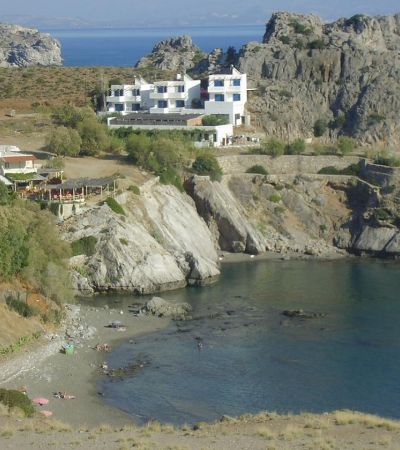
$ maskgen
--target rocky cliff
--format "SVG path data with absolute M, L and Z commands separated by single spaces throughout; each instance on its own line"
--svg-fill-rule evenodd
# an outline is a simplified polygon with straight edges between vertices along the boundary
M 262 43 L 249 43 L 241 49 L 237 63 L 240 70 L 247 73 L 259 92 L 250 100 L 248 106 L 256 121 L 269 135 L 277 135 L 287 139 L 312 136 L 315 120 L 323 118 L 330 126 L 324 137 L 328 140 L 340 134 L 352 135 L 361 142 L 395 146 L 400 142 L 400 127 L 397 115 L 400 103 L 400 15 L 381 17 L 354 16 L 349 19 L 342 19 L 330 24 L 324 24 L 318 16 L 283 13 L 275 13 L 268 22 Z
M 197 63 L 205 58 L 206 54 L 199 49 L 193 42 L 191 36 L 184 35 L 162 41 L 156 44 L 150 54 L 141 58 L 136 64 L 137 68 L 155 67 L 159 69 L 169 70 L 177 72 L 185 72 L 193 68 Z
M 142 294 L 177 288 L 187 285 L 204 284 L 211 282 L 219 275 L 218 258 L 211 234 L 203 220 L 197 214 L 193 201 L 185 194 L 180 193 L 176 188 L 151 183 L 141 189 L 141 195 L 127 194 L 118 197 L 118 201 L 123 205 L 126 215 L 116 214 L 106 204 L 90 209 L 82 215 L 66 221 L 64 235 L 67 240 L 73 242 L 86 237 L 96 237 L 95 251 L 88 255 L 83 255 L 72 258 L 73 280 L 78 291 L 88 294 L 95 291 L 124 290 Z
M 0 24 L 0 67 L 17 67 L 40 66 L 58 66 L 62 65 L 61 50 L 60 43 L 55 39 L 46 33 L 42 33 L 35 29 L 21 27 L 16 25 Z

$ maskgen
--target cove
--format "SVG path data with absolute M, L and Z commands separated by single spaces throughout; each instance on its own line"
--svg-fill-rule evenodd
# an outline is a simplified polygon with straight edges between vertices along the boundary
M 100 379 L 97 388 L 102 391 L 106 402 L 127 412 L 140 424 L 151 419 L 176 424 L 216 420 L 222 415 L 237 415 L 265 410 L 283 413 L 322 412 L 346 408 L 400 419 L 400 264 L 393 262 L 354 259 L 334 261 L 258 261 L 223 265 L 221 279 L 212 286 L 163 293 L 162 297 L 171 301 L 188 302 L 193 306 L 192 320 L 174 323 L 166 330 L 123 343 L 109 354 L 109 367 L 121 367 L 139 359 L 150 363 L 136 374 L 119 379 Z M 282 311 L 296 309 L 321 313 L 321 317 L 303 320 L 282 315 Z M 148 298 L 108 296 L 105 301 L 120 301 L 126 306 L 135 302 L 145 302 Z

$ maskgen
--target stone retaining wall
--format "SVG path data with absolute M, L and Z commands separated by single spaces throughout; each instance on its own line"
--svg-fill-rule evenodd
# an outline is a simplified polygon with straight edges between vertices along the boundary
M 219 156 L 218 160 L 225 174 L 244 173 L 246 170 L 255 165 L 260 165 L 265 167 L 269 174 L 315 174 L 324 167 L 332 166 L 338 169 L 342 169 L 347 167 L 352 164 L 356 164 L 360 162 L 361 158 L 352 156 L 346 157 L 332 156 L 334 155 L 320 156 L 286 155 L 275 158 L 267 155 L 237 155 L 233 156 Z
M 400 185 L 400 168 L 397 168 L 374 164 L 370 163 L 364 159 L 361 163 L 361 169 L 360 176 L 369 182 L 373 184 L 377 184 L 383 187 L 386 187 L 392 185 Z

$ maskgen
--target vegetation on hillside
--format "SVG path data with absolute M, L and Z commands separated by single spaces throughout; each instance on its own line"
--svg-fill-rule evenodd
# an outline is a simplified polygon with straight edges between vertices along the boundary
M 18 277 L 27 282 L 35 289 L 59 303 L 70 300 L 72 294 L 69 288 L 69 278 L 66 261 L 70 254 L 70 249 L 68 244 L 60 239 L 58 234 L 54 216 L 47 211 L 41 211 L 38 205 L 32 203 L 14 199 L 8 192 L 4 184 L 0 182 L 0 203 L 4 206 L 0 207 L 0 281 L 8 281 L 14 277 Z

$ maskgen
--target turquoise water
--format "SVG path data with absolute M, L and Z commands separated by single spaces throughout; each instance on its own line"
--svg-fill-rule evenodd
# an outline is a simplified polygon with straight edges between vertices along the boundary
M 250 41 L 261 41 L 266 26 L 253 25 L 253 26 L 218 27 L 154 28 L 116 29 L 70 29 L 66 30 L 52 29 L 42 30 L 50 33 L 62 43 L 62 55 L 65 66 L 132 66 L 144 55 L 150 53 L 156 43 L 169 37 L 187 34 L 192 36 L 194 42 L 203 50 L 209 52 L 217 46 L 226 50 L 230 45 L 238 49 L 244 44 Z
M 283 412 L 324 411 L 347 408 L 393 417 L 400 418 L 400 264 L 355 260 L 328 262 L 293 261 L 265 261 L 225 265 L 219 283 L 203 288 L 193 288 L 162 294 L 165 299 L 190 302 L 193 307 L 193 320 L 174 324 L 163 332 L 142 337 L 115 349 L 109 357 L 110 367 L 121 367 L 139 359 L 150 363 L 140 373 L 123 379 L 99 381 L 99 389 L 104 392 L 105 401 L 129 413 L 141 423 L 152 418 L 171 423 L 181 423 L 215 419 L 224 414 L 233 415 L 264 410 Z M 326 314 L 322 317 L 307 320 L 289 319 L 282 315 L 282 309 L 301 309 Z M 118 297 L 126 306 L 138 299 Z

